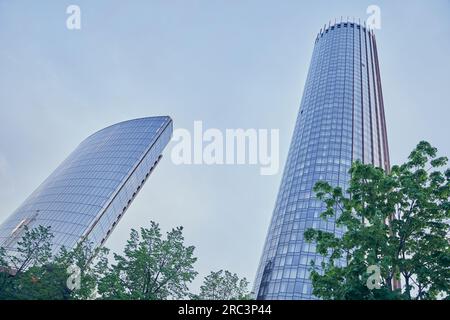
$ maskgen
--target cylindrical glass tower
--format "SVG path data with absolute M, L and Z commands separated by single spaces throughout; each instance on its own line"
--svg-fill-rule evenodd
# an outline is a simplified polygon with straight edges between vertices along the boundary
M 278 195 L 263 251 L 254 286 L 254 293 L 258 299 L 314 299 L 308 270 L 311 259 L 320 265 L 322 257 L 315 252 L 315 246 L 304 241 L 303 234 L 310 227 L 342 234 L 342 230 L 336 228 L 334 222 L 325 222 L 318 216 L 326 207 L 314 197 L 313 187 L 317 181 L 324 180 L 336 186 L 347 188 L 349 178 L 348 171 L 353 160 L 359 159 L 366 163 L 372 163 L 387 170 L 390 165 L 379 67 L 376 43 L 373 32 L 364 26 L 353 22 L 342 22 L 333 25 L 325 26 L 317 36 L 310 67 Z

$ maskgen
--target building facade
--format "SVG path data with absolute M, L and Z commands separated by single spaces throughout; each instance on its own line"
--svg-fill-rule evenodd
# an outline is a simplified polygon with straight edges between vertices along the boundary
M 352 22 L 343 22 L 325 26 L 316 37 L 312 58 L 296 123 L 276 202 L 255 281 L 254 290 L 257 299 L 314 299 L 309 272 L 310 261 L 314 260 L 319 266 L 323 258 L 315 251 L 315 245 L 305 242 L 302 234 L 309 228 L 315 228 L 341 235 L 343 231 L 336 227 L 334 221 L 324 221 L 319 216 L 325 209 L 324 205 L 315 198 L 313 187 L 318 180 L 325 180 L 335 186 L 341 186 L 344 190 L 348 187 L 349 177 L 348 171 L 353 161 L 359 159 L 365 163 L 371 163 L 386 170 L 390 168 L 385 118 L 376 40 L 373 32 L 363 25 Z
M 19 208 L 0 225 L 0 247 L 14 251 L 22 237 L 26 226 L 31 229 L 40 225 L 48 227 L 53 235 L 53 252 L 57 253 L 62 246 L 70 250 L 81 240 L 89 240 L 94 248 L 103 244 L 127 209 L 159 161 L 163 150 L 170 140 L 172 133 L 172 120 L 168 116 L 137 119 L 121 122 L 98 131 L 83 141 L 62 163 L 25 201 Z

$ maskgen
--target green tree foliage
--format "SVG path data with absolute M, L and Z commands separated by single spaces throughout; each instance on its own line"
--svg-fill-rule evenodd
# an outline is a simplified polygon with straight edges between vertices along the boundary
M 19 274 L 27 269 L 31 266 L 41 266 L 50 260 L 51 256 L 51 241 L 53 237 L 49 227 L 38 226 L 38 227 L 30 230 L 27 226 L 24 226 L 25 233 L 20 242 L 19 240 L 17 249 L 18 253 L 17 255 L 12 255 L 10 259 L 16 274 Z
M 71 288 L 71 299 L 98 299 L 97 286 L 98 281 L 107 274 L 108 266 L 108 257 L 109 250 L 103 247 L 99 248 L 94 251 L 91 243 L 84 241 L 77 244 L 75 248 L 71 250 L 67 250 L 66 248 L 62 248 L 58 255 L 54 258 L 54 264 L 65 270 L 64 276 L 65 286 Z
M 17 251 L 7 256 L 5 249 L 1 249 L 0 259 L 3 266 L 1 271 L 0 282 L 0 299 L 68 299 L 70 295 L 70 291 L 62 284 L 65 280 L 65 271 L 59 266 L 50 262 L 51 258 L 51 241 L 53 237 L 50 231 L 50 227 L 46 227 L 40 226 L 30 230 L 25 225 L 23 238 L 18 242 Z
M 141 228 L 140 232 L 132 230 L 122 255 L 114 254 L 115 264 L 111 265 L 106 275 L 99 282 L 98 290 L 100 295 L 106 299 L 133 299 L 146 300 L 177 299 L 186 297 L 188 293 L 188 285 L 197 275 L 192 266 L 198 260 L 194 256 L 194 246 L 184 246 L 184 238 L 182 234 L 182 227 L 173 229 L 163 238 L 159 225 L 152 221 L 150 228 Z
M 51 242 L 52 236 L 49 228 L 40 227 L 30 230 L 26 229 L 23 238 L 18 244 L 17 253 L 9 254 L 0 247 L 0 299 L 46 299 L 50 300 L 67 299 L 154 299 L 183 298 L 188 294 L 187 286 L 197 274 L 192 267 L 196 260 L 193 255 L 194 247 L 185 247 L 181 227 L 171 230 L 164 239 L 157 223 L 152 222 L 150 229 L 142 228 L 140 232 L 132 230 L 123 255 L 114 254 L 115 264 L 109 266 L 107 249 L 101 248 L 94 251 L 89 243 L 81 242 L 72 250 L 63 249 L 54 257 L 51 253 Z
M 437 157 L 437 149 L 422 140 L 411 153 L 406 163 L 393 167 L 389 174 L 374 166 L 355 162 L 350 170 L 351 178 L 349 188 L 346 193 L 339 188 L 334 188 L 325 182 L 318 182 L 315 187 L 316 194 L 326 205 L 326 210 L 320 215 L 325 219 L 335 218 L 337 225 L 345 230 L 343 237 L 337 237 L 333 233 L 312 229 L 305 231 L 305 237 L 308 241 L 315 242 L 317 251 L 326 258 L 320 268 L 312 262 L 311 278 L 313 283 L 313 292 L 316 296 L 326 299 L 436 299 L 449 295 L 450 285 L 450 250 L 449 245 L 450 197 L 450 170 L 446 167 L 447 157 Z M 380 288 L 369 289 L 367 282 L 373 280 L 373 275 L 367 272 L 369 266 L 378 266 L 380 270 Z M 401 278 L 403 284 L 401 290 L 395 290 L 393 283 Z
M 85 299 L 92 298 L 96 288 L 97 280 L 105 269 L 105 257 L 106 249 L 99 249 L 93 262 L 94 253 L 89 245 L 83 242 L 78 244 L 75 249 L 68 251 L 63 247 L 58 255 L 52 257 L 51 244 L 53 236 L 50 231 L 50 227 L 39 226 L 31 230 L 25 227 L 22 239 L 18 244 L 17 251 L 8 255 L 4 249 L 0 247 L 0 299 L 44 299 L 48 300 L 71 299 Z M 80 284 L 78 288 L 69 289 L 67 283 L 71 275 L 68 271 L 69 266 L 78 266 L 80 271 Z
M 237 274 L 233 274 L 228 271 L 220 270 L 216 272 L 212 272 L 204 278 L 203 284 L 200 289 L 200 294 L 197 296 L 193 296 L 194 299 L 207 300 L 249 300 L 251 297 L 248 287 L 249 283 L 246 278 L 240 279 Z
M 5 299 L 5 293 L 6 289 L 9 284 L 10 272 L 10 267 L 8 261 L 7 262 L 8 258 L 5 248 L 0 247 L 0 299 Z

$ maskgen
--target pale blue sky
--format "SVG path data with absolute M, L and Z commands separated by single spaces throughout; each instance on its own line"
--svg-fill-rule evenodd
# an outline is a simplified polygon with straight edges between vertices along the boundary
M 449 97 L 450 91 L 450 1 L 320 1 L 206 0 L 116 1 L 106 0 L 38 1 L 0 0 L 0 223 L 22 202 L 84 138 L 107 125 L 132 118 L 156 115 L 171 115 L 175 127 L 192 128 L 194 120 L 203 120 L 205 128 L 280 128 L 281 167 L 285 160 L 316 35 L 323 24 L 342 16 L 366 18 L 367 5 L 376 4 L 381 8 L 381 29 L 376 32 L 378 44 L 392 164 L 402 162 L 420 139 L 428 140 L 445 154 L 450 155 Z M 200 274 L 192 287 L 196 288 L 208 271 L 226 268 L 253 281 L 282 173 L 272 176 L 260 176 L 258 166 L 175 166 L 170 162 L 170 145 L 162 161 L 106 244 L 114 250 L 120 250 L 132 227 L 137 228 L 153 220 L 160 222 L 164 230 L 180 224 L 185 227 L 186 242 L 195 246 Z M 79 32 L 66 29 L 66 7 L 70 4 L 80 5 L 82 13 L 82 28 Z

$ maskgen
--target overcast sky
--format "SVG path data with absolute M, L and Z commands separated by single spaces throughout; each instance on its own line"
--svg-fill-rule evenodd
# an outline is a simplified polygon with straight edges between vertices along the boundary
M 105 245 L 120 252 L 132 228 L 149 225 L 150 219 L 159 222 L 164 230 L 180 225 L 184 226 L 186 243 L 196 247 L 198 277 L 193 286 L 194 291 L 209 270 L 228 269 L 253 281 L 275 200 L 317 32 L 331 19 L 349 16 L 367 19 L 367 6 L 374 3 L 381 8 L 381 29 L 376 31 L 379 53 L 391 158 L 392 164 L 403 162 L 412 148 L 422 139 L 428 140 L 445 155 L 450 155 L 450 96 L 450 1 L 322 1 L 206 0 L 116 1 L 106 0 L 38 1 L 0 0 L 0 223 L 4 220 L 56 167 L 84 138 L 103 127 L 121 121 L 144 116 L 169 115 L 174 119 L 174 127 L 192 129 L 194 120 L 202 120 L 204 128 L 259 128 L 280 130 L 280 153 L 281 169 L 277 175 L 261 176 L 255 165 L 227 166 L 176 166 L 171 162 L 170 153 L 173 143 L 166 148 L 163 159 Z M 66 9 L 72 3 L 81 7 L 81 30 L 68 30 Z

